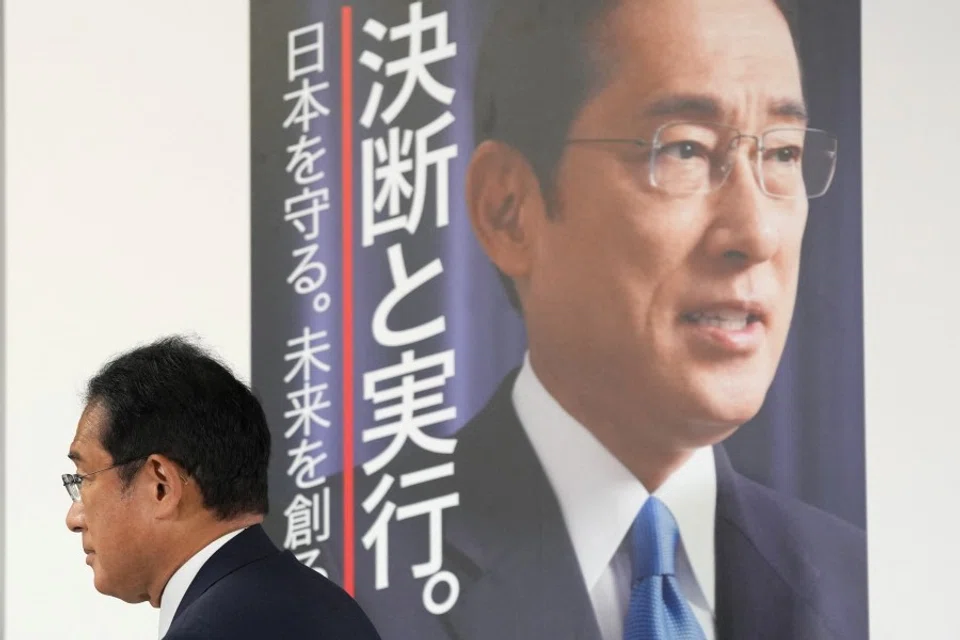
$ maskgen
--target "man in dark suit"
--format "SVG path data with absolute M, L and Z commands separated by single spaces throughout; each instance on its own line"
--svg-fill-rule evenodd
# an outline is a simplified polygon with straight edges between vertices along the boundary
M 357 597 L 386 637 L 453 640 L 528 639 L 637 640 L 641 638 L 848 640 L 868 637 L 865 535 L 837 518 L 763 488 L 734 472 L 720 443 L 758 412 L 777 369 L 792 317 L 808 202 L 828 190 L 836 162 L 836 137 L 808 126 L 799 64 L 784 8 L 772 0 L 504 0 L 482 42 L 474 91 L 477 144 L 467 176 L 467 202 L 475 235 L 500 273 L 525 323 L 530 351 L 481 412 L 456 434 L 456 451 L 445 457 L 410 446 L 384 469 L 405 491 L 387 530 L 377 523 L 386 490 L 358 472 Z M 438 496 L 456 496 L 440 518 L 409 518 Z M 339 577 L 340 540 L 324 552 L 331 577 Z
M 319 640 L 379 640 L 379 636 L 361 608 L 341 588 L 273 545 L 260 525 L 268 508 L 267 475 L 271 439 L 260 402 L 227 368 L 199 348 L 175 337 L 132 350 L 107 364 L 88 384 L 87 402 L 68 453 L 78 472 L 62 477 L 72 501 L 66 520 L 69 530 L 81 534 L 86 560 L 93 570 L 96 589 L 130 603 L 147 602 L 160 609 L 160 639 L 315 638 Z

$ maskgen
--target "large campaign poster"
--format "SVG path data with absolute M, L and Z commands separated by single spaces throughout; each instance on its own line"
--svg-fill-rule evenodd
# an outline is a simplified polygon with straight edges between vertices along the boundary
M 542 90 L 545 96 L 589 65 L 561 69 L 545 52 L 496 35 L 499 3 L 476 0 L 251 1 L 253 386 L 264 404 L 274 437 L 268 531 L 276 542 L 356 596 L 386 638 L 553 637 L 588 637 L 604 626 L 582 562 L 571 559 L 576 543 L 556 478 L 506 405 L 528 348 L 526 327 L 470 218 L 470 169 L 487 118 L 498 117 L 484 102 L 501 81 L 517 85 L 503 103 L 529 121 L 503 124 L 519 139 L 565 114 L 522 99 Z M 803 181 L 812 193 L 802 239 L 796 297 L 785 347 L 759 413 L 721 443 L 735 471 L 789 498 L 801 501 L 859 530 L 865 529 L 862 288 L 861 251 L 860 11 L 858 0 L 804 0 L 777 3 L 789 22 L 801 64 L 807 141 Z M 576 20 L 603 2 L 516 0 L 513 33 L 543 40 L 576 32 Z M 752 10 L 746 1 L 730 2 L 730 11 Z M 587 476 L 574 455 L 570 475 Z M 771 193 L 778 188 L 769 169 L 764 187 Z M 493 75 L 482 67 L 489 58 L 501 65 Z M 653 129 L 619 134 L 653 136 Z M 555 573 L 568 560 L 572 571 Z

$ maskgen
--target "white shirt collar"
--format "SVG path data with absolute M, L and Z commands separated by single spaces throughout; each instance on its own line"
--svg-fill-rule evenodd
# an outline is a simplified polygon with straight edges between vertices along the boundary
M 221 548 L 228 542 L 247 528 L 247 527 L 227 533 L 211 542 L 185 562 L 171 577 L 162 591 L 159 621 L 159 633 L 158 637 L 162 639 L 168 631 L 174 616 L 188 588 L 204 564 Z
M 585 428 L 564 410 L 543 386 L 534 373 L 527 354 L 513 390 L 513 401 L 521 423 L 531 441 L 557 497 L 588 590 L 592 589 L 613 558 L 649 494 L 642 484 Z M 682 547 L 709 611 L 715 612 L 715 570 L 714 521 L 716 505 L 716 474 L 712 447 L 704 447 L 698 451 L 654 493 L 671 511 L 678 524 Z

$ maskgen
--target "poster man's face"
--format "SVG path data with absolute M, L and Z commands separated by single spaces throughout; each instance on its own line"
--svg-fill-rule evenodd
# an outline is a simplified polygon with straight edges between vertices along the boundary
M 678 196 L 651 185 L 650 146 L 571 144 L 561 159 L 557 176 L 555 220 L 539 215 L 533 225 L 528 271 L 519 278 L 533 351 L 539 350 L 551 368 L 576 366 L 584 375 L 603 380 L 605 400 L 620 407 L 620 417 L 634 416 L 637 423 L 649 423 L 669 438 L 686 438 L 692 446 L 722 435 L 756 414 L 771 383 L 784 346 L 794 306 L 802 239 L 807 217 L 807 198 L 781 199 L 764 194 L 758 179 L 755 140 L 742 138 L 725 182 L 710 192 Z M 772 0 L 624 0 L 608 17 L 598 36 L 609 65 L 605 85 L 588 101 L 570 128 L 569 138 L 652 138 L 661 124 L 694 120 L 726 125 L 751 136 L 779 127 L 804 127 L 803 98 L 798 63 L 787 24 Z M 658 171 L 670 170 L 675 185 L 695 178 L 696 170 L 683 171 L 704 158 L 696 146 L 680 145 L 667 152 Z M 674 138 L 703 142 L 704 129 L 675 129 Z M 789 152 L 777 161 L 790 162 Z

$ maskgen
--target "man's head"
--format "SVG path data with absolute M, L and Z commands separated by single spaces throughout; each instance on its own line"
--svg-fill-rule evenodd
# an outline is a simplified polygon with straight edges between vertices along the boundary
M 477 147 L 469 169 L 467 195 L 472 224 L 485 252 L 514 287 L 526 322 L 534 368 L 570 412 L 624 447 L 691 448 L 719 440 L 759 410 L 783 350 L 794 306 L 808 195 L 818 195 L 832 177 L 832 136 L 807 132 L 799 63 L 784 10 L 772 0 L 510 0 L 503 4 L 482 47 L 476 91 Z M 759 155 L 756 137 L 770 130 Z
M 69 455 L 83 479 L 76 491 L 81 501 L 73 503 L 67 515 L 67 527 L 80 534 L 98 591 L 132 602 L 154 600 L 182 557 L 237 523 L 258 522 L 268 510 L 267 474 L 270 451 L 270 436 L 263 410 L 250 390 L 209 354 L 180 338 L 167 338 L 124 354 L 110 362 L 88 383 L 86 402 Z

